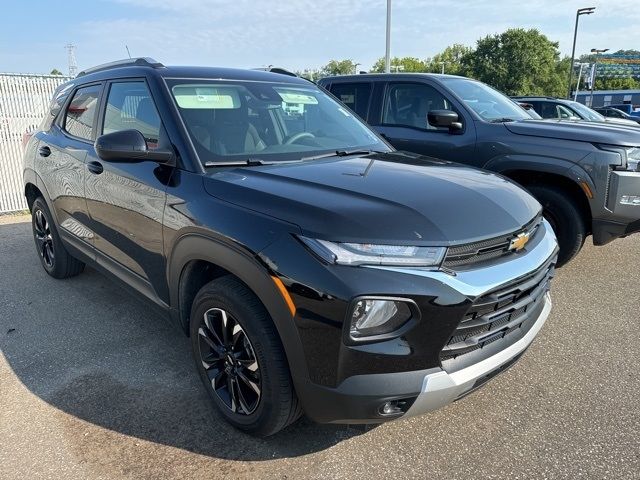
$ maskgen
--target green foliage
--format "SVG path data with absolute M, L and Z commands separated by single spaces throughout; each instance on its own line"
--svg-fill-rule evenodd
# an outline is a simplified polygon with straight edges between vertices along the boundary
M 50 75 L 57 75 L 61 76 L 64 74 L 61 71 L 56 68 L 54 68 L 50 73 Z
M 392 72 L 396 71 L 409 72 L 427 72 L 427 63 L 415 57 L 393 57 L 390 62 Z M 385 70 L 385 59 L 380 57 L 374 64 L 370 71 L 373 73 L 383 73 Z M 402 67 L 398 69 L 393 67 Z
M 640 81 L 635 79 L 631 77 L 615 78 L 600 78 L 596 77 L 595 90 L 612 90 L 635 89 L 640 89 Z
M 349 59 L 342 60 L 332 60 L 326 65 L 321 68 L 320 73 L 321 76 L 327 76 L 344 75 L 356 73 L 356 64 L 353 60 Z
M 473 48 L 460 44 L 454 44 L 427 60 L 427 72 L 438 73 L 442 72 L 444 61 L 444 71 L 446 74 L 457 75 L 466 75 L 466 70 L 462 63 L 467 61 L 467 57 L 473 54 Z
M 537 94 L 552 95 L 562 95 L 566 88 L 566 81 L 560 71 L 558 43 L 552 41 L 535 29 L 526 30 L 522 29 L 510 29 L 501 34 L 484 37 L 477 41 L 477 48 L 473 53 L 464 56 L 461 63 L 464 71 L 474 78 L 489 84 L 509 95 Z

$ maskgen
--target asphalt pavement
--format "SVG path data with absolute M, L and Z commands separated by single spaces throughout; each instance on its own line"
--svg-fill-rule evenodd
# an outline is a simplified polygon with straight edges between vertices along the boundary
M 527 479 L 559 478 L 640 479 L 640 294 L 640 234 L 597 249 L 588 244 L 573 262 L 559 270 L 552 289 L 553 311 L 536 341 L 515 366 L 466 398 L 434 413 L 365 430 L 341 426 L 317 425 L 304 419 L 269 439 L 256 439 L 233 430 L 212 410 L 192 363 L 188 339 L 166 320 L 159 318 L 144 304 L 90 268 L 76 278 L 60 281 L 48 277 L 38 262 L 27 217 L 0 217 L 0 479 L 241 478 L 332 478 Z

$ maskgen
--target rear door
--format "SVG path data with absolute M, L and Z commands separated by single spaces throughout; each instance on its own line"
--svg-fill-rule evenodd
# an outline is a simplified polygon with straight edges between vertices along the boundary
M 450 99 L 449 95 L 432 84 L 402 81 L 387 83 L 379 122 L 372 122 L 372 126 L 388 140 L 395 148 L 453 161 L 468 161 L 475 150 L 476 134 L 474 122 L 463 109 L 458 107 L 455 102 Z M 429 125 L 427 115 L 432 110 L 452 110 L 458 113 L 459 120 L 463 125 L 463 129 L 453 133 L 447 128 L 440 128 Z
M 91 228 L 94 233 L 93 243 L 97 251 L 97 261 L 117 276 L 123 277 L 147 297 L 158 304 L 158 297 L 166 301 L 166 283 L 164 279 L 163 232 L 162 224 L 166 195 L 166 186 L 173 170 L 151 161 L 133 162 L 109 162 L 98 158 L 93 148 L 87 159 L 86 196 Z M 111 81 L 107 83 L 98 124 L 98 135 L 124 130 L 133 129 L 140 131 L 145 138 L 149 149 L 157 148 L 166 137 L 155 104 L 144 79 Z
M 103 87 L 102 82 L 81 86 L 70 93 L 65 109 L 56 122 L 45 132 L 39 135 L 40 141 L 36 155 L 35 168 L 43 180 L 64 240 L 92 257 L 92 233 L 88 225 L 88 214 L 84 187 L 87 153 L 92 151 L 99 104 Z
M 331 85 L 330 90 L 332 94 L 364 120 L 367 121 L 369 113 L 373 88 L 373 82 L 355 82 L 351 83 L 335 83 Z

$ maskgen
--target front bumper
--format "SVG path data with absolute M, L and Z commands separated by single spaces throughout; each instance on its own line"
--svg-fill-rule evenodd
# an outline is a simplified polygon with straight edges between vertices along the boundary
M 403 417 L 417 415 L 439 408 L 467 394 L 514 363 L 531 343 L 546 321 L 551 308 L 551 302 L 548 292 L 541 295 L 532 311 L 527 329 L 502 345 L 502 340 L 467 355 L 467 359 L 479 352 L 472 363 L 459 362 L 455 368 L 437 360 L 446 338 L 437 347 L 434 342 L 420 344 L 436 334 L 442 325 L 456 315 L 457 321 L 447 326 L 447 339 L 469 307 L 447 307 L 446 300 L 456 300 L 458 294 L 473 302 L 476 298 L 484 299 L 488 293 L 499 291 L 507 285 L 520 285 L 521 279 L 551 267 L 557 252 L 557 241 L 548 223 L 544 220 L 540 233 L 522 255 L 480 268 L 457 272 L 455 276 L 444 272 L 392 267 L 371 267 L 366 270 L 389 276 L 401 275 L 417 286 L 422 281 L 436 282 L 455 292 L 456 296 L 442 295 L 430 303 L 440 303 L 438 308 L 449 313 L 439 318 L 429 317 L 428 329 L 417 328 L 406 336 L 376 344 L 352 346 L 341 344 L 336 354 L 338 358 L 337 369 L 340 380 L 333 385 L 308 379 L 294 378 L 297 393 L 308 416 L 319 423 L 378 423 Z M 318 357 L 325 364 L 330 364 L 332 356 L 324 341 L 323 351 L 307 357 L 307 362 Z M 381 408 L 387 402 L 396 402 L 402 410 L 386 416 Z M 327 337 L 328 327 L 321 331 Z M 304 337 L 308 330 L 300 329 Z M 423 358 L 434 359 L 420 362 Z M 411 367 L 401 369 L 404 364 Z
M 450 374 L 442 371 L 425 375 L 420 393 L 407 412 L 405 416 L 416 416 L 437 409 L 450 403 L 478 388 L 496 375 L 515 363 L 532 342 L 544 324 L 550 312 L 552 303 L 548 292 L 544 298 L 545 304 L 536 322 L 523 338 L 496 354 L 478 363 Z
M 618 238 L 640 231 L 640 205 L 625 203 L 625 198 L 640 196 L 640 172 L 617 171 L 613 170 L 610 174 L 608 187 L 605 200 L 605 207 L 601 215 L 594 217 L 592 224 L 594 245 L 604 245 Z

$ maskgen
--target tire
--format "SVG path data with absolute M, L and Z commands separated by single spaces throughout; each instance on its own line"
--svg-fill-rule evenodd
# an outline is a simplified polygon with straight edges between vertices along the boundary
M 32 230 L 37 251 L 42 265 L 47 273 L 54 278 L 61 279 L 72 277 L 78 275 L 84 270 L 85 264 L 79 260 L 70 255 L 64 246 L 59 235 L 51 214 L 43 198 L 40 197 L 35 199 L 31 209 L 32 213 Z
M 190 333 L 193 356 L 202 381 L 218 410 L 227 421 L 235 427 L 246 432 L 260 436 L 269 436 L 279 431 L 300 417 L 301 411 L 293 386 L 287 360 L 279 336 L 271 319 L 262 303 L 242 282 L 231 276 L 225 276 L 212 281 L 202 287 L 196 296 L 191 310 Z
M 573 199 L 561 189 L 550 186 L 529 186 L 528 188 L 531 193 L 543 205 L 543 215 L 551 225 L 557 237 L 560 249 L 558 258 L 557 267 L 560 267 L 564 265 L 576 256 L 583 246 L 587 236 L 585 224 L 581 212 L 574 203 Z

